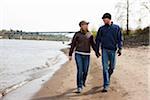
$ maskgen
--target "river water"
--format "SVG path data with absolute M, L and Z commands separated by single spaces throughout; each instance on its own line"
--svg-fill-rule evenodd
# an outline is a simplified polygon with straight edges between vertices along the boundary
M 39 78 L 50 73 L 55 73 L 53 72 L 60 68 L 61 64 L 65 63 L 67 61 L 67 57 L 59 50 L 68 46 L 61 43 L 63 42 L 48 41 L 44 41 L 26 40 L 6 40 L 2 39 L 1 41 L 0 39 L 0 93 L 6 92 L 7 93 L 31 81 Z M 57 64 L 57 68 L 56 66 Z

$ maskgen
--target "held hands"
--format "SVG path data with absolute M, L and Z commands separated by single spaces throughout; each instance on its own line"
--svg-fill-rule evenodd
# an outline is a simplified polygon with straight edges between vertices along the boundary
M 72 60 L 72 56 L 69 56 L 69 60 L 71 61 Z
M 98 57 L 102 55 L 98 52 L 96 53 L 95 53 L 97 58 L 100 58 Z

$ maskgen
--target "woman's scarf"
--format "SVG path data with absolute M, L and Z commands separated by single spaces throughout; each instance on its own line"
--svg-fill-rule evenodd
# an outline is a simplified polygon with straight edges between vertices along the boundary
M 89 38 L 93 35 L 92 34 L 89 30 L 84 31 L 86 30 L 80 29 L 81 33 L 87 36 L 87 38 Z

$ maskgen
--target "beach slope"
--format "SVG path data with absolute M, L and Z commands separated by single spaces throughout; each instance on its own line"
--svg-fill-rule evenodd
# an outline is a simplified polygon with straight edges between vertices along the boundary
M 141 97 L 144 100 L 148 100 L 148 71 L 149 59 L 150 59 L 148 54 L 149 50 L 147 47 L 142 47 L 138 48 L 127 48 L 123 50 L 123 54 L 121 57 L 117 57 L 117 63 L 116 70 L 112 77 L 111 82 L 110 88 L 108 93 L 101 93 L 103 81 L 102 70 L 101 62 L 101 58 L 97 59 L 94 54 L 94 52 L 92 52 L 91 57 L 91 61 L 88 78 L 87 81 L 86 86 L 81 94 L 76 94 L 76 65 L 74 59 L 72 61 L 68 61 L 67 63 L 63 65 L 61 69 L 56 72 L 52 78 L 48 81 L 41 87 L 40 91 L 33 96 L 32 100 L 142 100 Z M 64 49 L 63 51 L 67 54 L 68 53 L 68 49 Z

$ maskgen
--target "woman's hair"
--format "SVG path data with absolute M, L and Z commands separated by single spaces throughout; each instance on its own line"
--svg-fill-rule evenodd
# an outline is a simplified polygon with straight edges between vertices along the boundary
M 84 29 L 80 28 L 81 33 L 87 34 L 85 33 L 89 32 L 88 28 L 87 30 L 82 30 Z

